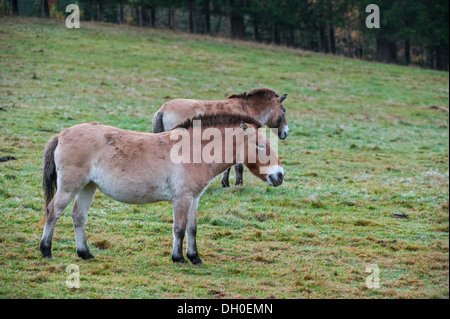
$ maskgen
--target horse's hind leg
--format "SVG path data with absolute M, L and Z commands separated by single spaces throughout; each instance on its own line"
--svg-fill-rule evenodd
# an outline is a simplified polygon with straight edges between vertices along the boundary
M 231 168 L 228 168 L 224 173 L 223 171 L 221 182 L 223 187 L 226 188 L 230 186 L 229 181 L 229 175 Z
M 52 241 L 55 224 L 60 217 L 63 211 L 69 204 L 75 196 L 75 191 L 74 193 L 63 191 L 60 187 L 57 191 L 54 197 L 47 207 L 46 218 L 43 234 L 40 245 L 40 249 L 42 253 L 43 257 L 52 259 L 51 251 Z
M 173 243 L 172 258 L 173 262 L 178 262 L 185 263 L 187 262 L 183 256 L 183 242 L 186 230 L 186 226 L 188 218 L 189 211 L 192 203 L 193 198 L 188 196 L 187 196 L 176 199 L 173 203 Z
M 78 192 L 72 212 L 72 216 L 75 232 L 76 244 L 76 248 L 78 256 L 84 259 L 89 259 L 94 257 L 89 251 L 87 244 L 85 233 L 85 223 L 87 218 L 88 210 L 94 198 L 97 186 L 91 182 Z
M 243 171 L 244 169 L 243 164 L 240 163 L 235 165 L 235 185 L 238 186 L 242 186 L 243 184 Z
M 191 204 L 188 214 L 186 234 L 187 236 L 187 249 L 186 254 L 190 261 L 195 265 L 202 265 L 202 261 L 199 256 L 196 243 L 197 223 L 196 218 L 197 211 L 199 198 L 194 198 Z

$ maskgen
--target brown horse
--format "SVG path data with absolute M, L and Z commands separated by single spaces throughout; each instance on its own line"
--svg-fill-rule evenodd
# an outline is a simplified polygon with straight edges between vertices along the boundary
M 287 93 L 280 97 L 273 90 L 266 88 L 262 89 L 256 89 L 249 93 L 244 93 L 237 95 L 233 95 L 224 100 L 213 101 L 205 100 L 183 99 L 175 99 L 164 104 L 155 114 L 153 118 L 153 133 L 157 133 L 169 130 L 186 120 L 200 115 L 224 112 L 234 114 L 246 115 L 254 118 L 260 122 L 263 126 L 267 125 L 270 128 L 277 129 L 279 138 L 283 140 L 289 135 L 289 129 L 286 120 L 286 110 L 282 103 L 286 99 Z M 243 185 L 243 165 L 238 163 L 235 167 L 236 177 L 235 185 Z M 229 168 L 223 174 L 221 182 L 224 187 L 229 187 Z
M 270 185 L 277 186 L 283 182 L 284 172 L 277 156 L 273 150 L 266 135 L 257 129 L 262 125 L 252 118 L 230 114 L 220 114 L 199 117 L 202 133 L 216 129 L 217 145 L 225 146 L 223 150 L 217 151 L 219 160 L 212 162 L 201 159 L 197 163 L 193 160 L 198 154 L 194 152 L 195 143 L 201 146 L 197 151 L 210 154 L 209 139 L 195 140 L 195 121 L 189 120 L 170 131 L 157 134 L 137 132 L 94 123 L 81 124 L 65 129 L 49 141 L 45 151 L 43 181 L 46 197 L 46 207 L 45 224 L 40 247 L 43 257 L 51 258 L 51 247 L 54 228 L 63 211 L 76 195 L 72 215 L 75 231 L 77 254 L 84 259 L 92 258 L 87 245 L 85 234 L 85 224 L 89 208 L 94 198 L 97 187 L 111 199 L 130 204 L 143 204 L 164 201 L 172 202 L 173 210 L 173 232 L 174 238 L 172 256 L 173 262 L 186 262 L 183 256 L 182 246 L 185 232 L 187 236 L 187 256 L 193 264 L 202 264 L 196 245 L 196 215 L 199 199 L 213 178 L 239 161 L 244 163 L 252 173 Z M 189 154 L 185 162 L 174 162 L 174 150 L 183 140 L 187 136 L 182 145 Z M 227 138 L 227 131 L 233 129 L 233 138 Z

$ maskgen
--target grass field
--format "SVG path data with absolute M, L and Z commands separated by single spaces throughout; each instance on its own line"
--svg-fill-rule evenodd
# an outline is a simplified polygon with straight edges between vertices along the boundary
M 18 159 L 0 163 L 0 297 L 5 298 L 422 298 L 449 298 L 449 112 L 449 73 L 373 63 L 226 39 L 112 25 L 82 22 L 80 29 L 66 29 L 63 21 L 0 18 L 0 156 L 13 156 Z M 243 188 L 222 189 L 219 178 L 212 182 L 199 203 L 197 240 L 204 267 L 173 264 L 170 258 L 172 243 L 172 212 L 170 203 L 135 206 L 118 203 L 98 192 L 90 211 L 86 228 L 88 243 L 96 259 L 84 261 L 77 257 L 70 205 L 57 224 L 53 244 L 53 260 L 42 260 L 38 247 L 43 228 L 37 224 L 43 218 L 42 151 L 49 138 L 64 128 L 80 123 L 94 121 L 133 130 L 150 131 L 152 115 L 165 102 L 176 97 L 218 99 L 260 87 L 269 87 L 281 94 L 288 93 L 286 103 L 290 136 L 279 144 L 279 154 L 286 173 L 285 184 L 273 189 L 245 171 Z M 80 270 L 80 289 L 66 288 L 66 266 L 76 264 Z M 371 289 L 366 286 L 367 264 L 378 265 L 380 287 Z

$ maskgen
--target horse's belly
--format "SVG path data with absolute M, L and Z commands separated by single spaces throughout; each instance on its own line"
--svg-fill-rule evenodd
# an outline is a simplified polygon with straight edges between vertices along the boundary
M 113 199 L 124 203 L 133 204 L 144 204 L 162 201 L 171 201 L 171 193 L 168 186 L 164 183 L 160 183 L 156 180 L 144 179 L 136 177 L 136 178 L 129 177 L 125 179 L 118 180 L 111 177 L 94 176 L 91 180 L 95 183 L 102 193 Z
M 139 188 L 129 187 L 123 190 L 122 187 L 116 187 L 109 185 L 106 186 L 102 185 L 97 185 L 100 190 L 106 195 L 111 198 L 117 201 L 129 204 L 144 204 L 157 202 L 164 201 L 170 201 L 171 199 L 169 195 L 159 192 L 158 190 L 148 189 L 145 191 Z

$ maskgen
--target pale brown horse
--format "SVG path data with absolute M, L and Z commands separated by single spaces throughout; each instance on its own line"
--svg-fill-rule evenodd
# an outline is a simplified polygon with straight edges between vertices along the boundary
M 277 156 L 273 150 L 266 135 L 257 130 L 262 124 L 249 117 L 226 114 L 199 117 L 202 133 L 216 129 L 219 143 L 225 147 L 218 152 L 219 160 L 209 163 L 202 159 L 198 162 L 189 160 L 199 154 L 193 153 L 196 132 L 193 120 L 187 121 L 171 131 L 156 134 L 131 131 L 94 123 L 81 124 L 65 129 L 49 141 L 45 150 L 43 179 L 46 198 L 46 207 L 45 224 L 40 247 L 43 257 L 51 258 L 51 247 L 54 228 L 63 211 L 76 196 L 72 214 L 75 232 L 77 254 L 84 259 L 92 258 L 87 245 L 85 234 L 85 224 L 89 208 L 94 198 L 97 188 L 112 199 L 128 204 L 143 204 L 164 201 L 172 202 L 173 210 L 173 232 L 174 238 L 172 256 L 173 262 L 186 262 L 183 256 L 182 246 L 185 232 L 187 236 L 187 256 L 193 264 L 202 264 L 196 245 L 196 213 L 199 199 L 213 178 L 239 161 L 243 162 L 253 174 L 270 185 L 277 186 L 283 182 L 284 172 Z M 187 146 L 191 153 L 188 157 L 188 161 L 175 163 L 172 157 L 178 153 L 173 151 L 183 140 L 178 141 L 179 136 L 187 136 L 182 145 Z M 199 143 L 201 152 L 209 146 L 210 141 L 202 139 Z M 226 134 L 231 127 L 235 135 L 231 140 Z M 252 160 L 250 155 L 257 151 L 256 158 Z M 220 160 L 229 156 L 229 161 Z
M 214 114 L 222 112 L 233 114 L 246 115 L 254 118 L 259 121 L 262 125 L 270 128 L 277 129 L 279 138 L 283 140 L 289 135 L 289 129 L 286 120 L 286 110 L 282 103 L 286 99 L 287 93 L 280 97 L 277 93 L 270 89 L 266 88 L 256 89 L 249 93 L 244 93 L 237 95 L 231 95 L 227 99 L 214 101 L 206 100 L 184 99 L 175 99 L 164 104 L 155 114 L 152 121 L 153 129 L 153 133 L 157 133 L 170 130 L 185 120 L 201 115 L 208 114 Z M 243 168 L 242 164 L 235 165 L 236 178 L 235 185 L 243 185 Z M 224 187 L 229 187 L 229 168 L 223 174 L 221 182 Z

